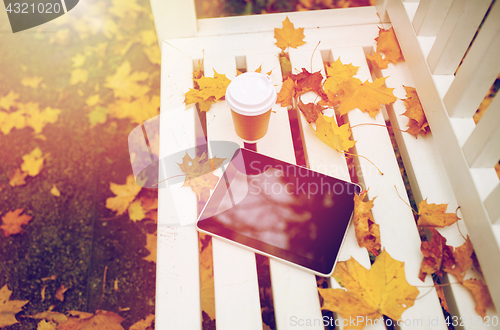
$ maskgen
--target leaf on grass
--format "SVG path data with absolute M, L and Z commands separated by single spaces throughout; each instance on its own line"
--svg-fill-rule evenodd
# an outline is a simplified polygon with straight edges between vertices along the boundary
M 303 40 L 305 36 L 303 32 L 305 28 L 299 28 L 295 29 L 293 23 L 292 24 L 287 16 L 286 18 L 282 23 L 283 27 L 282 29 L 276 28 L 274 30 L 274 36 L 277 41 L 276 45 L 283 50 L 284 50 L 288 47 L 296 48 L 301 45 L 306 44 Z
M 485 286 L 481 280 L 474 279 L 470 279 L 463 282 L 463 286 L 467 288 L 471 293 L 476 301 L 476 305 L 475 309 L 478 314 L 482 317 L 486 317 L 486 311 L 489 306 L 493 306 L 493 302 L 488 289 L 486 285 Z
M 23 86 L 28 87 L 35 88 L 35 89 L 39 87 L 40 83 L 42 82 L 44 78 L 42 77 L 34 76 L 32 77 L 26 77 L 22 78 L 21 83 Z
M 134 19 L 138 17 L 139 13 L 143 12 L 145 10 L 138 3 L 137 5 L 137 0 L 113 0 L 112 3 L 113 4 L 109 10 L 109 12 L 113 15 L 123 19 L 127 18 L 129 20 L 133 18 Z
M 10 108 L 15 106 L 20 95 L 12 91 L 11 90 L 8 94 L 2 97 L 0 97 L 0 108 L 8 111 Z
M 385 58 L 383 58 L 381 53 L 377 52 L 374 52 L 373 56 L 367 53 L 366 56 L 369 59 L 373 66 L 375 66 L 379 68 L 380 69 L 387 69 L 390 62 L 390 61 Z
M 323 115 L 319 115 L 316 124 L 316 132 L 320 139 L 333 148 L 342 153 L 347 151 L 355 145 L 355 141 L 350 140 L 351 134 L 348 123 L 339 127 L 336 122 L 334 118 Z
M 32 315 L 25 315 L 25 317 L 30 318 L 37 319 L 41 319 L 58 324 L 66 322 L 68 320 L 68 316 L 62 313 L 58 312 L 54 312 L 49 310 L 41 313 L 39 313 Z
M 127 175 L 126 184 L 122 185 L 114 183 L 110 183 L 110 190 L 117 196 L 113 197 L 107 198 L 106 203 L 106 208 L 117 212 L 117 215 L 121 215 L 128 209 L 129 205 L 135 198 L 142 188 L 142 187 L 136 184 L 133 174 Z
M 412 306 L 419 293 L 418 289 L 412 286 L 406 281 L 404 263 L 393 259 L 384 249 L 369 270 L 360 265 L 354 258 L 344 261 L 338 262 L 334 271 L 333 276 L 345 289 L 317 288 L 324 300 L 322 308 L 339 313 L 346 319 L 351 318 L 357 320 L 358 316 L 363 317 L 361 322 L 357 323 L 353 326 L 349 324 L 350 328 L 361 329 L 365 327 L 367 320 L 376 320 L 385 315 L 394 320 L 400 319 L 403 312 Z
M 70 85 L 75 85 L 79 83 L 86 83 L 88 80 L 88 71 L 84 69 L 78 68 L 76 68 L 71 71 Z
M 385 59 L 395 64 L 399 59 L 403 57 L 401 50 L 394 31 L 393 26 L 387 30 L 379 27 L 379 36 L 375 39 L 377 42 L 377 52 L 383 53 L 385 55 Z
M 7 284 L 5 284 L 0 290 L 0 328 L 19 323 L 15 317 L 16 314 L 22 311 L 22 307 L 28 303 L 28 301 L 14 300 L 10 300 L 10 298 L 12 291 L 8 289 Z
M 1 111 L 0 112 L 0 131 L 5 135 L 9 134 L 10 132 L 13 128 L 20 129 L 26 127 L 26 119 L 24 115 L 24 112 L 20 111 L 12 112 L 13 113 L 8 113 Z
M 90 330 L 94 329 L 117 330 L 124 330 L 121 324 L 124 320 L 122 317 L 115 313 L 101 310 L 97 310 L 95 314 L 73 311 L 67 312 L 71 315 L 66 322 L 59 324 L 57 328 L 59 330 Z
M 296 91 L 296 84 L 289 76 L 282 85 L 281 89 L 277 96 L 277 100 L 276 103 L 281 103 L 281 107 L 293 106 L 293 98 L 295 97 Z
M 196 193 L 198 200 L 202 200 L 206 201 L 210 195 L 210 190 L 214 188 L 219 180 L 219 178 L 213 174 L 213 171 L 221 165 L 226 158 L 219 158 L 215 157 L 208 159 L 205 153 L 192 159 L 186 151 L 182 164 L 178 164 L 183 173 L 187 174 L 183 186 L 189 186 Z
M 26 178 L 28 174 L 27 172 L 23 172 L 18 168 L 17 168 L 14 173 L 9 179 L 10 179 L 9 183 L 12 187 L 21 186 L 26 184 L 25 178 Z
M 315 123 L 318 119 L 319 114 L 322 114 L 324 107 L 318 104 L 310 103 L 304 104 L 299 97 L 299 100 L 298 107 L 308 122 L 309 123 Z
M 40 173 L 43 168 L 43 164 L 44 160 L 47 156 L 42 155 L 42 152 L 38 146 L 31 153 L 22 156 L 23 162 L 21 165 L 21 171 L 29 173 L 27 174 L 33 177 L 36 176 Z
M 90 107 L 94 106 L 100 103 L 101 101 L 100 96 L 99 94 L 95 94 L 90 96 L 85 100 L 86 105 Z
M 57 330 L 57 324 L 50 321 L 41 320 L 38 324 L 37 326 L 37 330 Z
M 155 64 L 160 65 L 161 63 L 161 55 L 160 50 L 158 44 L 154 44 L 148 47 L 143 47 L 143 50 L 149 60 L 152 64 Z
M 29 102 L 26 107 L 24 107 L 27 117 L 26 121 L 26 125 L 32 127 L 35 133 L 37 134 L 41 133 L 43 129 L 48 123 L 52 123 L 52 124 L 56 122 L 61 111 L 60 109 L 55 109 L 50 107 L 46 107 L 43 111 L 39 111 L 38 105 L 34 106 L 29 106 Z
M 116 118 L 129 118 L 133 123 L 142 124 L 143 122 L 156 116 L 159 114 L 160 100 L 159 96 L 157 95 L 151 97 L 144 95 L 131 102 L 124 100 L 117 100 L 108 107 L 110 115 Z
M 134 201 L 129 205 L 128 210 L 130 220 L 134 221 L 134 222 L 142 220 L 146 217 L 146 212 L 141 204 L 141 201 L 142 200 L 138 199 Z
M 357 108 L 364 112 L 368 112 L 373 119 L 378 114 L 382 104 L 386 105 L 395 102 L 397 99 L 393 93 L 394 88 L 388 88 L 383 86 L 386 78 L 378 78 L 373 82 L 366 81 L 358 86 L 354 85 L 352 93 L 347 93 L 339 98 L 340 104 L 337 110 L 341 115 L 348 113 L 351 110 Z
M 101 124 L 105 123 L 107 119 L 107 115 L 109 111 L 108 108 L 97 106 L 89 113 L 87 115 L 90 125 L 91 128 L 95 127 L 97 124 Z M 141 111 L 137 111 L 138 114 Z
M 366 190 L 359 195 L 355 193 L 354 200 L 354 204 L 353 221 L 355 229 L 355 234 L 359 247 L 366 247 L 367 250 L 375 255 L 378 255 L 381 248 L 379 225 L 375 223 L 371 210 L 374 204 L 374 198 L 365 202 L 364 200 L 367 194 Z
M 73 62 L 72 67 L 75 68 L 83 66 L 86 60 L 86 56 L 83 54 L 79 53 L 77 54 L 71 58 L 72 62 Z
M 443 227 L 448 226 L 453 224 L 460 219 L 455 213 L 445 213 L 447 208 L 447 204 L 428 204 L 426 199 L 420 203 L 418 208 L 419 212 L 418 213 L 419 217 L 417 221 L 418 226 L 427 227 Z
M 120 98 L 129 101 L 133 97 L 138 98 L 145 95 L 150 89 L 147 85 L 141 85 L 137 82 L 143 81 L 148 78 L 149 74 L 145 72 L 140 71 L 131 73 L 132 69 L 130 62 L 126 61 L 119 66 L 114 75 L 107 77 L 104 86 L 113 90 L 115 98 Z
M 409 119 L 407 132 L 413 135 L 417 138 L 419 134 L 425 135 L 430 132 L 430 128 L 418 96 L 415 88 L 411 87 L 404 86 L 406 93 L 406 97 L 403 101 L 407 110 L 401 115 L 407 116 Z
M 156 233 L 154 234 L 148 234 L 147 232 L 146 237 L 146 244 L 145 248 L 150 252 L 147 256 L 143 258 L 144 260 L 149 261 L 156 263 L 157 255 L 157 237 Z
M 55 298 L 60 301 L 64 301 L 64 293 L 70 288 L 65 287 L 64 283 L 63 285 L 62 283 L 61 286 L 57 289 L 55 294 Z
M 61 195 L 60 191 L 59 190 L 56 186 L 54 183 L 50 191 L 50 192 L 53 196 L 60 197 Z
M 133 324 L 129 329 L 130 330 L 144 330 L 153 329 L 153 323 L 155 319 L 155 315 L 153 314 L 149 314 L 151 315 L 146 316 L 146 318 L 139 321 Z

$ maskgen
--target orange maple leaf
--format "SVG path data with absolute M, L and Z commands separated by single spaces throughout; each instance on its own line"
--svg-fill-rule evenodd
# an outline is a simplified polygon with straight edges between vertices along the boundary
M 378 113 L 382 104 L 386 105 L 395 102 L 397 99 L 393 93 L 394 88 L 388 88 L 383 86 L 386 78 L 378 78 L 373 82 L 366 81 L 358 85 L 351 81 L 351 87 L 348 89 L 344 88 L 344 90 L 348 92 L 339 97 L 340 104 L 337 110 L 341 115 L 347 114 L 351 110 L 357 108 L 364 112 L 368 112 L 373 119 Z
M 377 256 L 381 247 L 379 225 L 375 223 L 371 210 L 373 207 L 375 198 L 366 202 L 364 200 L 367 194 L 367 191 L 363 191 L 360 195 L 355 194 L 354 199 L 354 203 L 353 222 L 355 229 L 355 234 L 359 247 L 365 247 L 369 251 Z
M 312 73 L 308 72 L 305 68 L 302 68 L 302 72 L 295 74 L 290 75 L 290 78 L 295 81 L 297 86 L 296 90 L 298 95 L 304 94 L 309 91 L 315 91 L 318 95 L 323 96 L 324 92 L 323 91 L 322 84 L 323 76 L 320 71 Z
M 404 86 L 406 93 L 406 97 L 403 101 L 407 110 L 401 115 L 407 116 L 409 119 L 407 132 L 413 135 L 417 138 L 419 134 L 425 135 L 430 132 L 430 128 L 418 96 L 415 88 L 411 87 Z
M 379 27 L 379 36 L 375 39 L 377 42 L 377 52 L 381 52 L 385 55 L 385 59 L 395 64 L 399 59 L 403 57 L 401 50 L 394 31 L 393 26 L 387 30 Z
M 476 305 L 475 309 L 478 314 L 484 318 L 486 315 L 486 311 L 489 306 L 493 306 L 493 302 L 488 289 L 486 285 L 485 286 L 481 280 L 474 279 L 470 279 L 463 282 L 463 286 L 467 288 L 471 293 L 476 301 Z
M 282 51 L 279 55 L 280 69 L 281 67 L 282 76 L 282 80 L 285 81 L 292 73 L 292 68 L 288 53 L 286 53 Z
M 311 103 L 304 104 L 299 97 L 298 107 L 299 109 L 305 117 L 308 122 L 309 123 L 313 123 L 317 121 L 318 119 L 319 114 L 322 114 L 323 106 L 317 104 Z
M 358 320 L 358 316 L 364 317 L 357 322 L 354 325 L 350 323 L 345 329 L 361 329 L 365 327 L 368 320 L 376 320 L 386 315 L 392 319 L 398 320 L 406 309 L 411 307 L 419 293 L 418 289 L 412 286 L 406 281 L 404 263 L 394 259 L 385 250 L 377 257 L 369 271 L 361 265 L 352 257 L 346 261 L 338 262 L 334 271 L 333 276 L 344 289 L 317 288 L 324 300 L 321 308 L 340 313 L 344 318 Z
M 472 265 L 473 261 L 472 262 L 473 246 L 468 235 L 466 242 L 460 246 L 454 249 L 450 245 L 447 249 L 443 255 L 443 262 L 442 269 L 446 272 L 455 276 L 459 282 L 462 282 L 466 274 L 466 270 Z
M 76 311 L 69 311 L 70 316 L 67 321 L 60 324 L 57 327 L 58 330 L 85 330 L 96 329 L 119 330 L 124 330 L 121 324 L 124 320 L 122 317 L 115 313 L 107 311 L 102 310 L 98 310 L 93 314 L 84 312 Z
M 281 89 L 277 96 L 277 100 L 276 103 L 281 103 L 281 107 L 293 106 L 293 100 L 296 94 L 296 85 L 294 81 L 289 77 L 288 77 L 282 85 Z
M 424 256 L 423 261 L 422 259 L 419 275 L 419 279 L 424 282 L 425 278 L 428 274 L 436 274 L 441 275 L 443 274 L 441 269 L 442 265 L 443 257 L 444 250 L 446 246 L 446 239 L 438 231 L 433 228 L 428 229 L 430 235 L 426 235 L 429 241 L 422 241 L 420 249 Z
M 385 58 L 383 58 L 381 53 L 375 51 L 373 56 L 367 53 L 366 56 L 374 66 L 378 67 L 380 69 L 387 69 L 388 67 L 388 63 L 390 63 L 390 61 Z
M 441 227 L 448 226 L 461 219 L 454 213 L 445 213 L 447 208 L 447 204 L 428 204 L 426 199 L 420 203 L 418 208 L 419 212 L 418 213 L 419 217 L 417 221 L 418 226 L 427 227 Z
M 22 172 L 18 167 L 10 178 L 9 183 L 12 187 L 21 186 L 26 184 L 26 182 L 25 180 L 28 174 L 27 172 Z
M 64 283 L 63 285 L 62 283 L 61 286 L 57 289 L 55 294 L 55 298 L 60 301 L 64 301 L 64 293 L 70 288 L 65 287 Z
M 284 51 L 287 47 L 297 48 L 305 43 L 303 40 L 305 36 L 303 32 L 304 28 L 295 29 L 293 23 L 292 24 L 287 16 L 286 19 L 282 22 L 283 26 L 283 29 L 275 28 L 274 31 L 274 36 L 277 41 L 276 45 Z
M 131 173 L 128 177 L 127 175 L 126 184 L 122 185 L 114 183 L 110 183 L 110 190 L 117 196 L 111 197 L 106 199 L 106 208 L 117 212 L 117 215 L 121 215 L 128 209 L 129 205 L 135 198 L 142 188 L 142 187 L 136 184 L 134 177 Z
M 212 172 L 222 164 L 225 158 L 219 158 L 215 157 L 208 159 L 205 152 L 203 154 L 192 159 L 186 151 L 186 154 L 183 158 L 183 162 L 179 166 L 183 173 L 187 174 L 183 186 L 189 186 L 196 194 L 199 200 L 207 200 L 210 194 L 210 190 L 213 189 L 219 180 Z
M 3 223 L 0 227 L 2 230 L 5 237 L 9 237 L 11 235 L 18 234 L 23 231 L 22 225 L 26 225 L 32 220 L 31 216 L 25 214 L 21 215 L 25 209 L 15 209 L 17 210 L 7 212 L 2 218 Z
M 147 256 L 143 258 L 144 260 L 149 261 L 156 263 L 157 255 L 157 237 L 156 233 L 154 234 L 148 234 L 147 232 L 146 237 L 146 244 L 145 248 L 150 252 Z
M 10 300 L 10 298 L 12 291 L 8 289 L 7 284 L 5 284 L 0 290 L 0 328 L 19 323 L 15 317 L 16 314 L 22 311 L 22 307 L 28 303 L 28 301 L 14 300 Z
M 129 330 L 142 330 L 153 329 L 154 325 L 155 315 L 153 314 L 149 314 L 151 315 L 147 315 L 146 318 L 138 321 L 131 326 L 130 326 Z
M 350 131 L 348 123 L 339 127 L 336 122 L 335 118 L 326 116 L 321 114 L 316 122 L 316 132 L 320 139 L 333 148 L 342 153 L 347 151 L 355 145 L 355 141 L 349 139 L 352 134 Z

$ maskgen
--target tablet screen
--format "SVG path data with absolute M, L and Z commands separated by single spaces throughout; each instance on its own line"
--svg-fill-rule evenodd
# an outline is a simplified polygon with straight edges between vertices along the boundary
M 229 164 L 201 214 L 197 225 L 200 230 L 246 246 L 264 254 L 288 261 L 323 275 L 329 275 L 332 271 L 350 221 L 354 205 L 353 198 L 355 193 L 360 193 L 360 186 L 331 177 L 245 149 L 238 149 Z

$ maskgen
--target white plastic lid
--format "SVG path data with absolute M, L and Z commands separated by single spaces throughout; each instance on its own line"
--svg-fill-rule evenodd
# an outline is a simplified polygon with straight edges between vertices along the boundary
M 277 94 L 271 79 L 268 75 L 255 72 L 246 72 L 233 79 L 227 88 L 225 98 L 230 108 L 234 111 L 242 115 L 251 116 L 256 116 L 264 113 L 271 109 L 275 103 L 277 98 Z

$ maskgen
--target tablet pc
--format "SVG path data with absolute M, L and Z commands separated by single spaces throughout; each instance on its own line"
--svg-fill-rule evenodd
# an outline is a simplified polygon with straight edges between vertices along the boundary
M 306 168 L 278 160 L 241 147 L 234 154 L 197 221 L 198 230 L 262 254 L 310 271 L 321 276 L 331 276 L 348 228 L 354 207 L 354 193 L 360 194 L 361 186 L 312 171 Z

